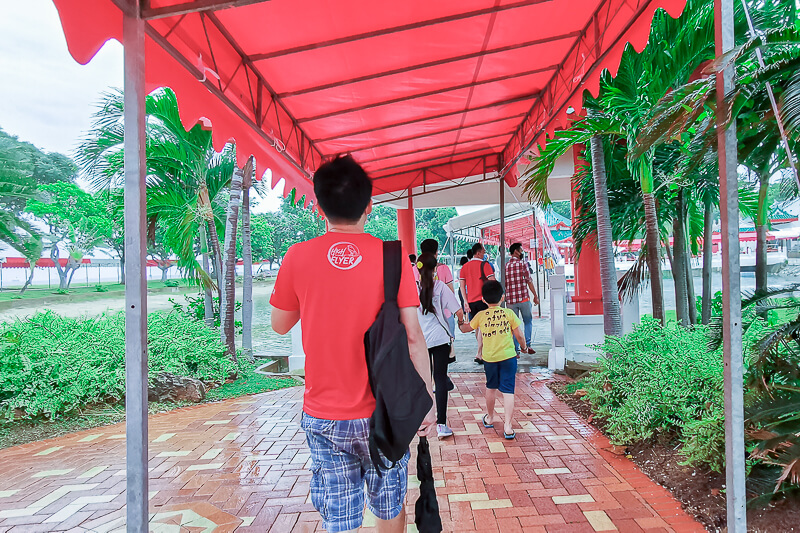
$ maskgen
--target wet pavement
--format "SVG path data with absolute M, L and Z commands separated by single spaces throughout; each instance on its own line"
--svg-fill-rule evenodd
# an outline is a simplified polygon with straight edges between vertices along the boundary
M 499 429 L 485 429 L 480 421 L 483 410 L 483 375 L 475 373 L 453 374 L 456 387 L 449 400 L 448 421 L 456 435 L 443 440 L 432 439 L 431 448 L 440 509 L 445 531 L 557 532 L 610 531 L 704 531 L 700 525 L 684 513 L 668 492 L 648 479 L 630 460 L 607 452 L 608 441 L 561 402 L 547 389 L 548 372 L 520 373 L 517 378 L 516 440 L 505 441 Z M 247 397 L 186 408 L 150 417 L 150 530 L 154 532 L 280 532 L 321 530 L 320 517 L 309 501 L 309 456 L 300 424 L 302 386 Z M 125 427 L 113 425 L 0 451 L 0 532 L 42 532 L 59 531 L 92 532 L 125 531 Z M 413 503 L 418 495 L 412 457 L 408 509 L 409 531 L 413 531 Z M 366 516 L 364 531 L 371 531 L 375 518 Z

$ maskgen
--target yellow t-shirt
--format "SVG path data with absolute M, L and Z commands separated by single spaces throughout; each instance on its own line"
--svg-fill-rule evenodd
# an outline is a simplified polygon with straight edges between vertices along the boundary
M 490 307 L 476 315 L 470 322 L 472 329 L 480 329 L 483 343 L 483 361 L 488 362 L 499 362 L 516 356 L 513 340 L 513 330 L 520 326 L 521 321 L 517 315 L 509 309 L 500 307 Z

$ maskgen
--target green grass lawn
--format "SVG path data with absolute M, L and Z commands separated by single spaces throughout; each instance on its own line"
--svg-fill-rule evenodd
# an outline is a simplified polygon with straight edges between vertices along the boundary
M 101 284 L 105 291 L 98 291 L 96 286 L 99 284 L 92 284 L 88 286 L 75 280 L 72 286 L 69 290 L 68 295 L 79 295 L 94 296 L 101 298 L 112 296 L 118 296 L 124 293 L 125 285 L 117 283 L 105 283 Z M 67 296 L 58 293 L 57 280 L 53 287 L 37 286 L 28 289 L 20 298 L 18 289 L 4 289 L 0 294 L 0 301 L 17 300 L 15 299 L 28 300 L 46 297 Z M 169 286 L 159 280 L 148 281 L 148 289 L 160 289 Z M 183 288 L 194 287 L 194 284 L 190 284 L 183 280 L 175 279 L 179 283 L 178 287 Z
M 56 420 L 25 420 L 0 424 L 0 449 L 46 439 L 57 437 L 66 434 L 121 422 L 125 421 L 124 402 L 118 404 L 91 408 L 78 413 L 62 417 Z M 225 400 L 300 385 L 301 381 L 290 377 L 278 376 L 268 376 L 249 371 L 242 374 L 237 380 L 209 390 L 203 403 Z M 149 414 L 161 413 L 195 404 L 190 402 L 160 403 L 152 401 L 149 405 Z

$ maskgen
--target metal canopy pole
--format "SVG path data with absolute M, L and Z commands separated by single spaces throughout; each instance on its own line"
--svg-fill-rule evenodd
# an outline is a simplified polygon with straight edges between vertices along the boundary
M 734 533 L 746 533 L 745 441 L 744 436 L 743 369 L 739 248 L 739 227 L 737 156 L 737 142 L 735 120 L 728 129 L 722 129 L 728 112 L 725 97 L 733 88 L 735 65 L 730 65 L 717 75 L 717 111 L 722 253 L 723 301 L 723 347 L 724 379 L 727 523 L 728 531 Z M 716 55 L 718 59 L 734 48 L 734 0 L 715 0 L 715 27 Z
M 534 247 L 534 256 L 536 272 L 536 287 L 537 295 L 539 300 L 538 309 L 538 317 L 541 318 L 541 307 L 542 293 L 540 289 L 539 262 L 539 256 L 538 252 L 539 244 L 539 239 L 538 234 L 536 228 L 536 224 L 535 213 L 534 216 L 534 222 L 533 226 L 535 246 Z
M 504 179 L 501 177 L 499 181 L 500 188 L 499 195 L 500 221 L 500 240 L 498 248 L 499 262 L 499 268 L 500 272 L 499 279 L 505 287 L 505 264 L 506 260 L 505 255 L 505 202 Z
M 126 267 L 125 273 L 126 309 L 125 329 L 126 363 L 126 408 L 127 532 L 146 532 L 148 528 L 148 451 L 147 344 L 145 216 L 145 186 L 146 166 L 145 143 L 145 25 L 140 15 L 140 0 L 128 0 L 123 18 L 124 68 L 124 236 Z

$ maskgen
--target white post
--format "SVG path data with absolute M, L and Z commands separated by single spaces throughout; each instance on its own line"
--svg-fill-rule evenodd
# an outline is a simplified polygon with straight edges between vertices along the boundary
M 557 265 L 554 273 L 550 277 L 550 290 L 549 294 L 551 325 L 551 347 L 548 358 L 548 368 L 557 371 L 563 371 L 565 366 L 566 351 L 565 346 L 566 308 L 566 277 L 564 273 L 564 267 L 561 265 Z
M 305 365 L 305 356 L 302 341 L 302 331 L 301 322 L 299 322 L 291 329 L 292 349 L 292 353 L 288 360 L 289 371 L 292 372 L 292 371 L 304 369 Z
M 145 25 L 140 16 L 139 0 L 128 0 L 123 19 L 124 65 L 124 213 L 126 272 L 126 319 L 125 323 L 126 369 L 126 407 L 127 531 L 142 532 L 148 530 L 148 455 L 147 340 L 145 216 L 145 186 L 146 166 L 145 143 Z
M 723 302 L 723 342 L 726 472 L 727 527 L 730 533 L 746 533 L 746 489 L 743 387 L 743 356 L 741 314 L 741 302 L 738 223 L 739 217 L 738 201 L 737 142 L 735 122 L 726 129 L 722 127 L 728 114 L 728 106 L 725 97 L 733 88 L 735 66 L 732 64 L 717 74 L 717 110 L 722 252 Z M 715 21 L 716 57 L 720 58 L 734 48 L 734 0 L 715 0 Z

